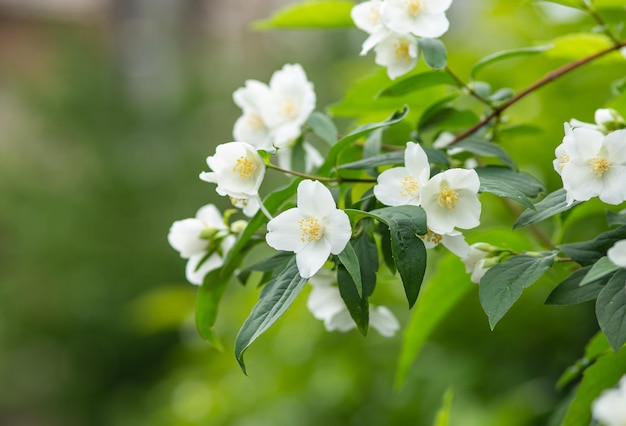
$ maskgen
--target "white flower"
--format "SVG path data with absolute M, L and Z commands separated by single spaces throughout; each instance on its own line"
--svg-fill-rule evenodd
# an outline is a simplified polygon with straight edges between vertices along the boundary
M 337 208 L 331 193 L 324 185 L 317 181 L 304 180 L 298 185 L 297 194 L 297 207 L 289 209 L 270 220 L 267 226 L 268 232 L 265 239 L 269 245 L 277 250 L 292 251 L 296 253 L 296 263 L 301 276 L 308 279 L 321 269 L 330 254 L 338 254 L 344 249 L 351 237 L 351 228 L 349 218 L 345 212 Z
M 463 229 L 474 228 L 480 224 L 481 205 L 477 195 L 480 184 L 476 170 L 456 169 L 447 170 L 432 177 L 427 183 L 422 186 L 421 197 L 421 204 L 427 215 L 427 227 L 438 234 L 446 234 L 452 232 L 456 226 Z
M 606 135 L 596 130 L 578 127 L 567 131 L 562 143 L 556 149 L 555 154 L 557 158 L 553 163 L 555 168 L 561 175 L 564 188 L 567 192 L 567 200 L 569 205 L 576 201 L 586 201 L 593 197 L 598 196 L 601 201 L 610 204 L 618 204 L 626 200 L 626 145 L 626 130 L 618 130 Z
M 217 183 L 216 191 L 221 195 L 225 195 L 237 199 L 241 199 L 256 198 L 265 173 L 265 164 L 253 146 L 244 142 L 229 142 L 217 146 L 215 155 L 207 157 L 207 164 L 213 172 L 201 172 L 200 179 L 212 183 Z
M 427 182 L 430 172 L 430 168 L 427 156 L 422 147 L 414 142 L 407 142 L 404 157 L 405 167 L 396 167 L 386 170 L 379 175 L 377 179 L 377 184 L 373 187 L 374 194 L 379 201 L 387 206 L 414 205 L 419 206 L 421 202 L 420 192 L 423 185 Z
M 618 241 L 607 251 L 607 255 L 610 261 L 616 265 L 622 268 L 626 268 L 626 239 Z
M 620 381 L 617 388 L 610 389 L 606 390 L 593 402 L 592 407 L 593 418 L 605 426 L 622 426 L 626 425 L 626 376 L 623 376 Z
M 383 10 L 382 16 L 382 20 L 386 27 L 398 33 L 410 33 L 418 37 L 435 38 L 439 37 L 445 33 L 449 27 L 449 22 L 445 16 L 445 12 L 450 6 L 453 0 L 386 0 Z
M 375 62 L 379 65 L 387 67 L 387 73 L 390 79 L 394 79 L 408 72 L 414 68 L 418 60 L 418 48 L 417 39 L 409 34 L 389 33 L 377 43 L 374 49 L 376 54 L 375 58 Z
M 351 11 L 351 16 L 356 26 L 371 35 L 364 41 L 360 54 L 365 55 L 390 32 L 383 23 L 381 18 L 383 5 L 383 1 L 379 0 L 370 0 L 358 4 L 353 7 Z
M 471 274 L 471 282 L 479 284 L 481 279 L 488 269 L 485 265 L 489 255 L 489 251 L 481 249 L 482 243 L 477 243 L 471 245 L 466 255 L 462 259 L 465 265 L 466 272 Z
M 606 134 L 610 133 L 612 131 L 626 127 L 626 122 L 622 116 L 616 110 L 608 108 L 603 108 L 595 110 L 594 117 L 595 124 L 580 121 L 576 119 L 570 119 L 569 125 L 573 128 L 587 128 L 600 131 Z
M 334 272 L 326 269 L 322 269 L 316 274 L 308 279 L 313 288 L 307 301 L 307 306 L 315 318 L 324 321 L 325 328 L 329 331 L 340 331 L 345 332 L 357 327 L 352 319 L 347 308 L 340 295 L 338 287 L 334 286 L 335 280 Z M 391 337 L 396 333 L 399 328 L 399 323 L 390 310 L 383 306 L 378 306 L 370 305 L 369 320 L 370 325 L 380 333 L 383 337 Z
M 205 275 L 212 270 L 221 266 L 223 262 L 221 254 L 215 252 L 206 258 L 212 240 L 218 241 L 223 256 L 228 252 L 234 243 L 235 238 L 228 234 L 228 229 L 219 210 L 212 203 L 199 208 L 196 217 L 173 222 L 168 234 L 168 241 L 173 248 L 179 251 L 181 257 L 187 259 L 186 274 L 188 281 L 197 285 L 201 285 Z M 206 259 L 198 269 L 199 261 Z
M 312 83 L 308 81 L 303 68 L 298 64 L 287 64 L 282 69 L 275 72 L 270 79 L 269 85 L 255 80 L 247 80 L 245 87 L 235 90 L 233 97 L 236 104 L 243 110 L 243 114 L 237 121 L 233 131 L 235 139 L 245 141 L 260 149 L 271 151 L 274 146 L 279 148 L 287 145 L 301 134 L 301 128 L 315 108 L 316 98 Z
M 420 237 L 424 243 L 426 249 L 430 249 L 440 244 L 441 244 L 458 257 L 462 259 L 466 257 L 470 250 L 470 245 L 466 242 L 462 233 L 454 230 L 446 234 L 438 234 L 429 229 L 426 235 Z

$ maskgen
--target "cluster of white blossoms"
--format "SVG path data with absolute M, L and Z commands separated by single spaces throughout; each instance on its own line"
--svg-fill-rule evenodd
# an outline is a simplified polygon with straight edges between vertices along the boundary
M 280 70 L 274 72 L 268 84 L 255 80 L 247 80 L 244 87 L 237 89 L 232 96 L 236 105 L 242 109 L 242 114 L 237 120 L 234 126 L 233 133 L 235 140 L 244 141 L 258 149 L 274 153 L 276 148 L 280 151 L 278 157 L 281 167 L 290 168 L 290 147 L 297 138 L 301 135 L 303 126 L 315 108 L 316 102 L 316 96 L 313 85 L 307 78 L 306 74 L 301 65 L 297 64 L 287 64 Z M 305 142 L 304 147 L 310 167 L 320 165 L 323 159 L 312 145 Z
M 480 184 L 477 173 L 472 169 L 452 168 L 430 177 L 430 167 L 426 153 L 420 145 L 413 142 L 407 142 L 404 157 L 404 166 L 387 169 L 379 175 L 373 190 L 376 198 L 382 203 L 388 206 L 413 205 L 422 207 L 427 215 L 428 233 L 423 239 L 427 248 L 442 244 L 462 259 L 470 255 L 470 246 L 466 243 L 462 234 L 454 228 L 470 229 L 480 225 L 481 204 L 477 196 Z
M 356 323 L 353 321 L 347 308 L 341 297 L 338 287 L 334 285 L 336 281 L 335 274 L 331 271 L 327 269 L 321 269 L 318 273 L 309 279 L 309 283 L 313 286 L 306 305 L 316 319 L 323 320 L 325 328 L 329 331 L 338 331 L 345 332 L 356 328 Z M 397 319 L 389 309 L 383 306 L 379 306 L 369 305 L 369 325 L 375 329 L 378 333 L 385 337 L 392 337 L 398 330 L 400 325 Z
M 437 38 L 443 35 L 449 28 L 449 22 L 445 14 L 453 0 L 370 0 L 358 4 L 353 7 L 351 15 L 356 26 L 370 35 L 362 45 L 361 56 L 366 54 L 374 48 L 376 64 L 387 67 L 388 76 L 392 79 L 407 73 L 417 65 L 419 53 L 417 41 L 419 37 L 428 38 Z
M 605 390 L 593 403 L 592 408 L 593 418 L 604 426 L 622 426 L 626 425 L 626 376 L 623 376 L 619 382 L 616 388 Z
M 201 285 L 207 273 L 222 266 L 224 258 L 236 240 L 226 225 L 222 215 L 213 204 L 208 204 L 198 210 L 195 217 L 176 221 L 171 226 L 168 235 L 168 242 L 174 249 L 178 251 L 181 257 L 188 260 L 186 267 L 186 277 L 189 282 L 196 285 Z
M 626 200 L 626 137 L 626 131 L 623 118 L 613 110 L 603 109 L 596 112 L 596 124 L 583 123 L 575 120 L 569 123 L 565 123 L 565 136 L 561 144 L 556 148 L 555 153 L 556 158 L 553 162 L 554 170 L 561 175 L 568 205 L 578 201 L 585 201 L 597 196 L 603 202 L 614 205 L 619 204 Z

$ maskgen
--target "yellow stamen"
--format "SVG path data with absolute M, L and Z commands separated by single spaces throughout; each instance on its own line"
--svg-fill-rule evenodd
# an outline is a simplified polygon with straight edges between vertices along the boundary
M 566 154 L 564 153 L 559 156 L 560 160 L 560 164 L 559 165 L 560 169 L 563 169 L 568 162 L 570 161 L 570 157 Z
M 590 161 L 590 164 L 593 170 L 594 174 L 597 178 L 601 178 L 610 168 L 610 162 L 605 158 L 599 155 Z
M 442 235 L 436 233 L 430 230 L 429 229 L 427 233 L 425 236 L 421 237 L 425 241 L 433 243 L 434 245 L 438 245 L 441 241 L 442 239 Z
M 369 21 L 372 26 L 375 26 L 379 24 L 381 15 L 379 7 L 372 7 L 369 12 L 369 16 L 368 17 Z
M 256 170 L 256 165 L 245 157 L 241 155 L 237 160 L 235 166 L 233 167 L 233 171 L 238 173 L 240 177 L 244 178 L 249 178 Z
M 304 219 L 300 219 L 298 223 L 301 230 L 302 231 L 301 240 L 303 242 L 317 241 L 321 239 L 324 233 L 324 229 L 321 223 L 315 218 L 306 218 Z
M 397 61 L 410 61 L 411 57 L 409 51 L 409 41 L 405 39 L 401 39 L 403 40 L 398 40 L 395 44 L 395 56 Z
M 281 112 L 283 116 L 287 117 L 291 117 L 295 116 L 297 111 L 297 107 L 295 103 L 292 99 L 285 99 L 287 100 L 283 101 L 281 107 L 282 107 Z
M 229 197 L 229 198 L 231 202 L 234 206 L 245 207 L 248 205 L 248 199 L 242 198 Z
M 266 126 L 265 125 L 263 121 L 259 115 L 255 114 L 250 114 L 247 119 L 248 125 L 253 128 L 256 129 L 262 129 Z
M 449 210 L 453 211 L 459 198 L 458 194 L 452 189 L 446 186 L 441 191 L 438 198 L 438 205 L 441 207 L 445 207 Z
M 419 183 L 415 177 L 410 175 L 403 178 L 401 185 L 400 195 L 404 197 L 414 197 L 419 193 L 420 187 Z
M 418 15 L 420 13 L 423 6 L 422 4 L 422 0 L 405 0 L 406 7 L 409 14 L 410 15 L 414 17 Z

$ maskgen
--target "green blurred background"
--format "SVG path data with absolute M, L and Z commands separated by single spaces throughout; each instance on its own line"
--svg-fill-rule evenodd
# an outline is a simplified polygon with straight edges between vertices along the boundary
M 167 245 L 166 235 L 172 221 L 192 216 L 207 201 L 226 207 L 212 187 L 197 178 L 216 145 L 231 140 L 232 126 L 239 113 L 230 96 L 247 79 L 266 80 L 285 63 L 301 62 L 317 91 L 319 111 L 340 100 L 354 78 L 377 70 L 372 56 L 357 56 L 365 34 L 356 30 L 252 32 L 250 22 L 266 17 L 288 0 L 96 0 L 77 2 L 66 0 L 0 0 L 0 426 L 110 425 L 431 425 L 447 388 L 455 390 L 451 425 L 547 425 L 555 405 L 567 394 L 553 388 L 559 374 L 582 354 L 582 347 L 596 329 L 592 306 L 546 307 L 542 302 L 560 277 L 558 271 L 526 293 L 520 302 L 492 333 L 473 291 L 436 332 L 417 360 L 403 389 L 394 389 L 392 379 L 403 336 L 385 339 L 377 335 L 327 333 L 305 308 L 305 294 L 273 329 L 247 351 L 248 378 L 240 372 L 231 350 L 236 333 L 257 298 L 257 290 L 232 283 L 225 296 L 216 329 L 223 338 L 226 352 L 216 352 L 198 337 L 193 321 L 196 288 L 184 281 L 184 261 Z M 588 18 L 561 13 L 554 15 L 534 3 L 490 0 L 457 0 L 450 11 L 451 31 L 442 38 L 448 47 L 450 66 L 465 79 L 472 64 L 491 52 L 549 41 L 553 36 L 594 26 Z M 513 107 L 509 115 L 514 122 L 530 122 L 539 129 L 503 141 L 516 160 L 553 190 L 561 185 L 551 168 L 552 152 L 562 137 L 562 123 L 573 117 L 592 122 L 594 110 L 610 100 L 610 82 L 624 75 L 624 65 L 598 64 L 573 73 Z M 506 62 L 486 70 L 482 76 L 496 88 L 506 84 L 518 90 L 564 61 L 531 58 Z M 377 295 L 406 324 L 409 317 L 399 284 L 382 282 Z M 515 218 L 487 195 L 484 200 L 490 226 L 510 226 Z M 573 219 L 584 223 L 569 238 L 589 237 L 589 224 L 602 221 L 597 210 Z M 342 132 L 352 124 L 351 116 L 337 119 Z M 403 105 L 386 104 L 381 110 L 382 117 Z

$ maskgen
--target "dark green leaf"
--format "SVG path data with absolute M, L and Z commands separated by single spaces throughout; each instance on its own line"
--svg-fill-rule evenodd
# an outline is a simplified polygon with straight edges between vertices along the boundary
M 397 164 L 402 164 L 404 161 L 404 151 L 399 151 L 378 155 L 361 160 L 353 162 L 340 165 L 338 169 L 366 169 L 380 166 L 384 165 Z
M 441 85 L 447 85 L 459 87 L 458 82 L 445 72 L 437 71 L 431 71 L 422 73 L 405 78 L 396 82 L 382 91 L 377 95 L 380 97 L 391 97 L 402 96 L 434 86 Z
M 584 286 L 607 276 L 613 273 L 620 268 L 612 262 L 606 256 L 599 259 L 591 268 L 580 284 L 580 286 Z
M 334 145 L 337 141 L 338 135 L 337 129 L 335 125 L 331 119 L 326 115 L 317 111 L 312 113 L 307 122 L 315 134 L 330 145 Z
M 402 121 L 408 112 L 408 108 L 406 106 L 404 109 L 393 114 L 385 121 L 377 123 L 365 125 L 358 128 L 338 141 L 330 150 L 328 154 L 325 162 L 320 168 L 319 174 L 323 176 L 328 175 L 333 168 L 336 167 L 338 158 L 342 151 L 346 149 L 355 141 L 361 137 L 377 129 L 393 125 Z
M 304 141 L 301 136 L 292 147 L 290 154 L 291 158 L 291 162 L 290 169 L 302 173 L 306 172 L 306 158 L 307 154 L 304 148 Z
M 355 286 L 358 295 L 361 299 L 363 296 L 363 287 L 361 275 L 361 270 L 359 260 L 355 251 L 351 244 L 347 244 L 345 248 L 342 252 L 338 254 L 338 258 L 341 263 L 349 274 Z
M 581 287 L 580 283 L 591 268 L 592 267 L 588 266 L 575 271 L 567 278 L 557 285 L 548 297 L 545 303 L 555 305 L 566 305 L 577 304 L 592 300 L 596 298 L 604 286 L 608 282 L 609 276 Z
M 626 213 L 620 212 L 621 213 L 616 213 L 611 211 L 607 211 L 607 221 L 609 226 L 620 225 L 626 225 Z
M 418 123 L 418 132 L 425 132 L 436 127 L 443 128 L 448 131 L 453 131 L 466 128 L 478 121 L 478 117 L 472 110 L 460 110 L 451 106 L 437 105 L 437 107 L 430 109 L 423 114 Z
M 606 255 L 607 250 L 613 246 L 619 240 L 626 239 L 626 225 L 622 227 L 602 233 L 592 240 L 584 242 L 560 245 L 559 249 L 570 257 L 575 261 L 584 266 L 595 264 L 601 258 Z
M 388 268 L 392 274 L 395 274 L 396 268 L 391 247 L 391 236 L 389 227 L 383 222 L 381 222 L 378 227 L 378 231 L 380 235 L 381 246 L 381 250 L 383 257 L 385 263 Z
M 472 69 L 470 73 L 472 79 L 475 79 L 479 71 L 488 66 L 497 62 L 512 58 L 529 56 L 538 54 L 550 49 L 554 46 L 552 45 L 544 45 L 540 46 L 535 46 L 501 51 L 488 55 L 477 62 Z
M 435 70 L 440 70 L 446 67 L 447 58 L 447 54 L 445 46 L 439 39 L 421 38 L 417 42 L 426 63 L 429 67 Z
M 520 297 L 523 290 L 534 283 L 552 266 L 554 259 L 554 254 L 546 257 L 536 257 L 525 255 L 513 256 L 506 261 L 489 268 L 481 280 L 479 290 L 481 304 L 488 317 L 492 330 L 497 323 Z
M 491 166 L 479 167 L 474 169 L 477 173 L 481 181 L 485 180 L 498 181 L 506 184 L 518 190 L 528 197 L 535 197 L 539 194 L 545 192 L 543 185 L 530 175 L 526 173 L 514 171 L 507 167 L 489 165 Z
M 476 138 L 468 138 L 454 145 L 455 148 L 461 148 L 469 152 L 482 156 L 493 157 L 497 158 L 513 170 L 517 170 L 517 166 L 506 151 L 502 147 L 491 142 L 484 141 Z
M 208 273 L 205 277 L 203 285 L 199 288 L 196 300 L 196 326 L 200 335 L 212 346 L 221 351 L 224 350 L 221 342 L 215 333 L 212 328 L 215 322 L 217 315 L 219 303 L 227 284 L 228 280 L 220 280 L 220 276 L 221 270 L 217 269 Z M 218 282 L 222 285 L 213 285 Z
M 626 342 L 626 269 L 621 269 L 614 274 L 598 296 L 596 303 L 596 315 L 601 329 L 604 333 L 614 351 L 618 351 Z
M 378 250 L 375 241 L 364 232 L 356 238 L 351 243 L 359 260 L 360 269 L 363 287 L 363 296 L 368 297 L 372 295 L 376 285 L 377 277 L 377 273 L 379 265 L 378 254 Z
M 255 271 L 272 273 L 270 276 L 274 275 L 283 269 L 287 262 L 294 254 L 290 252 L 279 252 L 271 257 L 240 270 L 237 275 L 244 285 L 246 283 L 251 272 Z
M 566 200 L 566 191 L 562 188 L 549 194 L 541 201 L 535 204 L 535 210 L 528 209 L 523 212 L 513 226 L 514 229 L 532 224 L 537 223 L 567 210 L 580 203 L 575 201 L 572 205 L 568 206 Z
M 620 350 L 616 353 L 608 353 L 598 358 L 595 363 L 585 370 L 582 381 L 576 390 L 576 395 L 567 412 L 565 419 L 562 424 L 564 426 L 589 426 L 591 419 L 591 412 L 590 408 L 593 402 L 603 391 L 616 385 L 620 379 L 626 372 L 626 347 Z
M 360 297 L 356 290 L 356 286 L 352 278 L 343 265 L 339 265 L 337 272 L 337 277 L 340 294 L 352 318 L 355 322 L 359 330 L 363 335 L 367 335 L 369 323 L 369 304 L 366 297 Z
M 522 192 L 502 181 L 479 176 L 480 184 L 479 192 L 488 192 L 498 196 L 512 199 L 524 205 L 529 208 L 534 209 L 533 203 Z
M 240 330 L 236 338 L 235 347 L 235 355 L 238 362 L 244 373 L 246 372 L 243 357 L 245 351 L 249 346 L 253 342 L 282 316 L 291 305 L 304 286 L 307 280 L 301 277 L 297 268 L 295 256 L 288 263 L 282 273 L 264 287 L 261 293 L 260 298 Z
M 446 154 L 440 150 L 426 147 L 422 147 L 427 155 L 429 162 L 436 163 L 444 165 L 448 168 L 450 165 L 449 160 Z
M 305 1 L 300 3 L 289 5 L 275 12 L 269 19 L 255 22 L 253 27 L 258 30 L 277 29 L 304 28 L 327 28 L 350 27 L 354 26 L 350 13 L 354 4 L 350 1 L 344 1 L 337 0 L 333 1 Z

